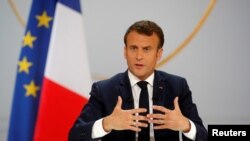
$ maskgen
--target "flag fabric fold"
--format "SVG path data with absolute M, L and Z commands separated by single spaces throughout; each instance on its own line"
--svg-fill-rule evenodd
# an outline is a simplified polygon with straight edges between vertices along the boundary
M 67 140 L 68 132 L 74 121 L 80 113 L 81 109 L 88 99 L 88 94 L 91 82 L 86 46 L 80 2 L 79 0 L 33 0 L 27 25 L 22 45 L 20 57 L 18 62 L 16 82 L 13 100 L 9 130 L 8 141 L 29 141 L 33 140 L 40 141 L 61 140 L 59 141 Z

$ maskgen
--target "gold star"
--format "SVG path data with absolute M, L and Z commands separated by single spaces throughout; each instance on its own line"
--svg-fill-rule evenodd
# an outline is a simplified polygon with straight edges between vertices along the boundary
M 29 63 L 26 56 L 24 56 L 21 61 L 18 62 L 19 70 L 19 72 L 25 72 L 27 75 L 29 72 L 29 67 L 33 65 L 30 61 Z
M 23 47 L 28 46 L 31 48 L 33 47 L 33 43 L 37 38 L 36 37 L 31 35 L 30 31 L 29 30 L 23 39 Z
M 49 23 L 53 18 L 48 16 L 46 11 L 43 11 L 42 15 L 35 16 L 37 17 L 36 18 L 38 21 L 38 27 L 45 26 L 47 28 L 49 28 Z
M 40 88 L 40 87 L 35 85 L 34 80 L 33 80 L 29 83 L 31 84 L 25 85 L 24 86 L 25 90 L 26 88 L 26 92 L 25 96 L 33 96 L 34 98 L 37 97 L 37 92 Z

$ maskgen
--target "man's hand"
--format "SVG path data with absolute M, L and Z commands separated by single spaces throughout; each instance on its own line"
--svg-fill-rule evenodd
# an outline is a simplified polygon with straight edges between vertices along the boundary
M 106 132 L 108 132 L 114 129 L 115 130 L 130 130 L 138 132 L 141 131 L 140 127 L 146 127 L 149 125 L 140 121 L 147 121 L 148 123 L 148 119 L 146 116 L 142 116 L 138 114 L 141 113 L 143 113 L 147 111 L 145 108 L 141 108 L 128 110 L 124 110 L 121 108 L 122 104 L 122 100 L 120 96 L 119 95 L 117 103 L 111 115 L 108 116 L 103 119 L 103 127 Z
M 174 110 L 171 110 L 161 106 L 153 106 L 153 109 L 161 112 L 164 114 L 149 114 L 146 116 L 150 119 L 150 123 L 159 124 L 154 126 L 154 129 L 169 129 L 177 131 L 188 132 L 190 131 L 191 126 L 189 120 L 185 117 L 183 116 L 179 107 L 178 101 L 178 97 L 177 96 L 174 100 Z

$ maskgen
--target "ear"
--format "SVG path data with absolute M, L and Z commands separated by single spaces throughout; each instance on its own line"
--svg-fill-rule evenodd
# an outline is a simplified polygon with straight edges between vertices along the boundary
M 163 51 L 163 48 L 159 48 L 157 51 L 157 61 L 159 61 L 161 59 Z

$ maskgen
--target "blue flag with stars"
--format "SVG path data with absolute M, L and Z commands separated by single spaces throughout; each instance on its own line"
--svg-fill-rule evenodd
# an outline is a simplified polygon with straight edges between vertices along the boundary
M 33 140 L 33 136 L 37 115 L 42 84 L 45 65 L 47 54 L 50 38 L 53 21 L 57 0 L 33 0 L 27 25 L 20 49 L 21 49 L 21 53 L 18 61 L 17 70 L 16 83 L 13 98 L 13 102 L 11 114 L 10 124 L 9 128 L 8 141 L 29 141 Z

